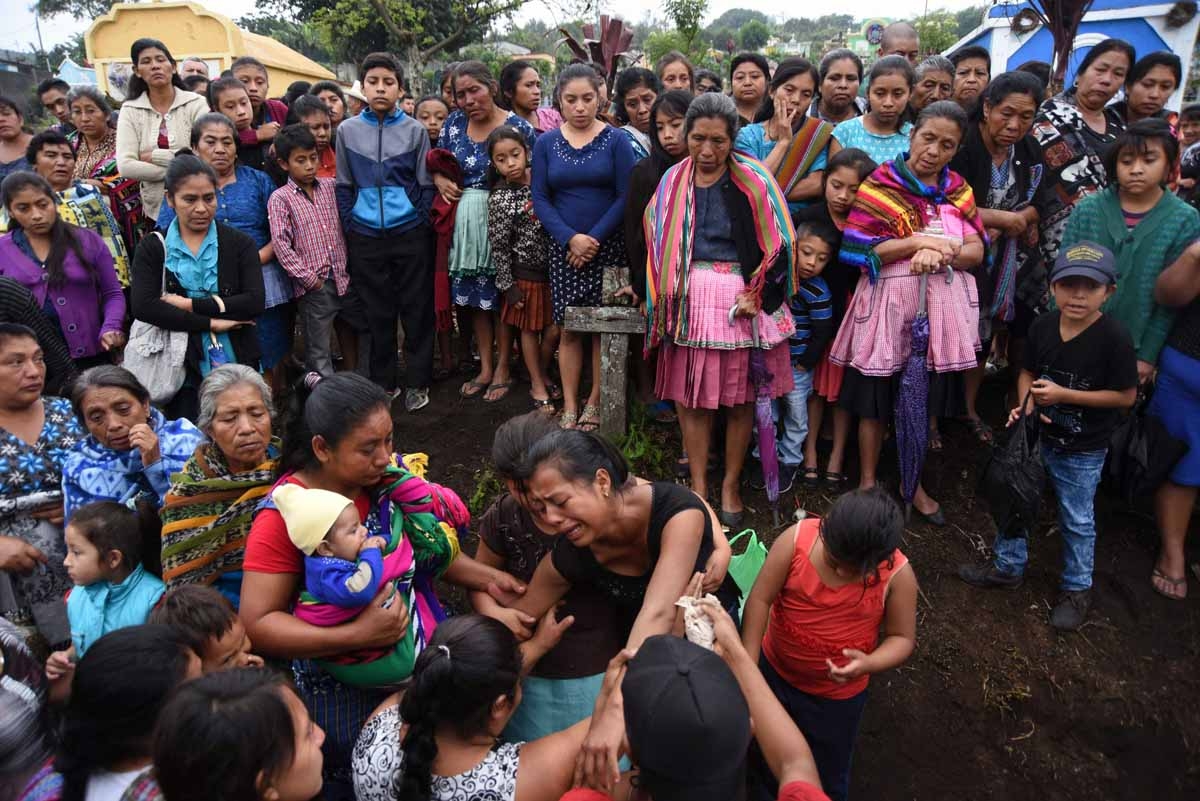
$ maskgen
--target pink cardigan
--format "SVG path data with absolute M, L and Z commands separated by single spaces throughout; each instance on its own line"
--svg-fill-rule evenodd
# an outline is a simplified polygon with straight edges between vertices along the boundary
M 101 352 L 100 337 L 104 333 L 123 330 L 126 302 L 114 269 L 111 253 L 101 237 L 89 230 L 74 227 L 72 231 L 78 241 L 86 264 L 80 262 L 73 249 L 68 248 L 64 261 L 65 283 L 58 287 L 49 287 L 43 269 L 18 248 L 11 233 L 0 238 L 0 274 L 12 278 L 30 290 L 40 308 L 50 305 L 58 317 L 59 326 L 73 359 L 95 356 Z

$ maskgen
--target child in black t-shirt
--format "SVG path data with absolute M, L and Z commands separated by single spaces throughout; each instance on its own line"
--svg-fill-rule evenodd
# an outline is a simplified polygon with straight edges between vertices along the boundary
M 1084 241 L 1062 251 L 1049 278 L 1057 310 L 1039 316 L 1029 329 L 1019 388 L 1027 413 L 1038 413 L 1042 459 L 1059 501 L 1059 526 L 1063 539 L 1062 595 L 1051 612 L 1050 622 L 1056 629 L 1077 630 L 1089 610 L 1095 543 L 1094 499 L 1106 456 L 1109 438 L 1119 419 L 1119 410 L 1131 407 L 1136 399 L 1137 373 L 1136 356 L 1129 333 L 1119 321 L 1100 312 L 1101 305 L 1114 293 L 1116 276 L 1113 255 L 1101 245 Z M 965 582 L 979 587 L 1019 588 L 1028 558 L 1026 531 L 999 531 L 994 545 L 995 563 L 962 566 L 958 573 Z M 1011 411 L 1008 425 L 1012 425 L 1022 412 L 1019 406 Z

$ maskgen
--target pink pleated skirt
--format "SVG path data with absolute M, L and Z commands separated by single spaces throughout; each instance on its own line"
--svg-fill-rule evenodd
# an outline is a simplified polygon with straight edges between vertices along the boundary
M 677 402 L 688 408 L 715 409 L 722 406 L 736 406 L 754 401 L 756 390 L 750 378 L 750 356 L 753 346 L 751 323 L 748 318 L 738 317 L 731 326 L 728 314 L 738 295 L 745 290 L 745 282 L 737 265 L 696 261 L 690 266 L 686 313 L 688 323 L 686 339 L 682 341 L 664 341 L 660 347 L 655 386 L 656 398 Z M 758 313 L 759 339 L 771 377 L 770 397 L 780 397 L 793 389 L 788 338 L 794 331 L 794 323 L 786 305 L 774 314 Z
M 830 359 L 834 364 L 851 367 L 868 376 L 889 376 L 902 369 L 911 352 L 911 327 L 919 306 L 920 276 L 911 273 L 908 260 L 884 266 L 874 284 L 864 274 L 860 279 L 850 306 L 833 343 Z M 978 327 L 980 302 L 974 277 L 962 270 L 930 274 L 927 284 L 926 296 L 930 335 L 926 361 L 931 371 L 940 373 L 962 371 L 976 366 L 980 342 Z

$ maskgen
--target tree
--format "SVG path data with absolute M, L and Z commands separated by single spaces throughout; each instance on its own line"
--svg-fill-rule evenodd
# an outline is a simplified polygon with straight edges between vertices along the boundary
M 967 7 L 955 13 L 957 25 L 956 33 L 959 39 L 965 36 L 981 24 L 984 15 L 989 8 L 983 5 Z
M 408 66 L 413 69 L 443 52 L 449 52 L 481 40 L 492 23 L 522 6 L 524 0 L 258 0 L 258 8 L 268 14 L 297 23 L 309 22 L 319 34 L 322 43 L 341 60 L 357 61 L 372 51 L 385 50 L 397 53 Z
M 720 28 L 731 28 L 736 30 L 753 21 L 757 21 L 769 26 L 771 22 L 767 15 L 759 11 L 745 8 L 735 8 L 727 11 L 718 17 L 708 26 L 709 30 Z
M 642 47 L 649 64 L 656 64 L 663 56 L 672 51 L 686 52 L 687 45 L 680 33 L 675 30 L 651 32 L 646 38 Z
M 69 57 L 78 64 L 83 65 L 86 61 L 86 54 L 83 31 L 71 36 L 67 41 L 54 45 L 46 55 L 52 69 L 57 70 L 64 60 Z
M 269 37 L 316 61 L 328 64 L 336 60 L 331 48 L 327 47 L 319 31 L 312 25 L 260 14 L 244 16 L 234 21 L 237 25 L 247 31 Z
M 36 0 L 35 9 L 39 17 L 46 18 L 61 14 L 68 14 L 75 19 L 92 19 L 104 15 L 117 0 Z
M 693 47 L 700 29 L 700 24 L 708 6 L 708 0 L 666 0 L 664 8 L 673 22 L 685 46 L 683 52 L 690 55 L 693 51 Z
M 951 46 L 958 40 L 957 29 L 957 20 L 950 12 L 943 10 L 936 10 L 917 20 L 913 23 L 918 32 L 921 47 L 923 52 L 943 52 Z
M 742 26 L 739 39 L 742 50 L 754 52 L 760 50 L 765 47 L 772 35 L 771 28 L 764 22 L 757 20 L 751 20 Z

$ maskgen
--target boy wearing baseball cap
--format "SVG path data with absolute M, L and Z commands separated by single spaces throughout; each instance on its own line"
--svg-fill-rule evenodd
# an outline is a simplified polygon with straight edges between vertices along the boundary
M 1030 327 L 1018 386 L 1025 413 L 1038 413 L 1041 457 L 1058 499 L 1060 529 L 1063 539 L 1062 593 L 1050 616 L 1051 626 L 1072 632 L 1082 625 L 1090 605 L 1095 542 L 1094 498 L 1104 465 L 1110 435 L 1120 419 L 1120 410 L 1130 408 L 1136 400 L 1137 360 L 1130 334 L 1118 320 L 1099 311 L 1102 305 L 1115 291 L 1117 276 L 1113 254 L 1104 246 L 1084 240 L 1062 250 L 1049 276 L 1056 309 L 1039 316 Z M 978 587 L 1018 589 L 1028 560 L 1026 531 L 999 531 L 994 545 L 995 563 L 962 566 L 958 572 L 963 581 Z M 1011 411 L 1008 425 L 1015 423 L 1023 410 L 1020 405 Z

